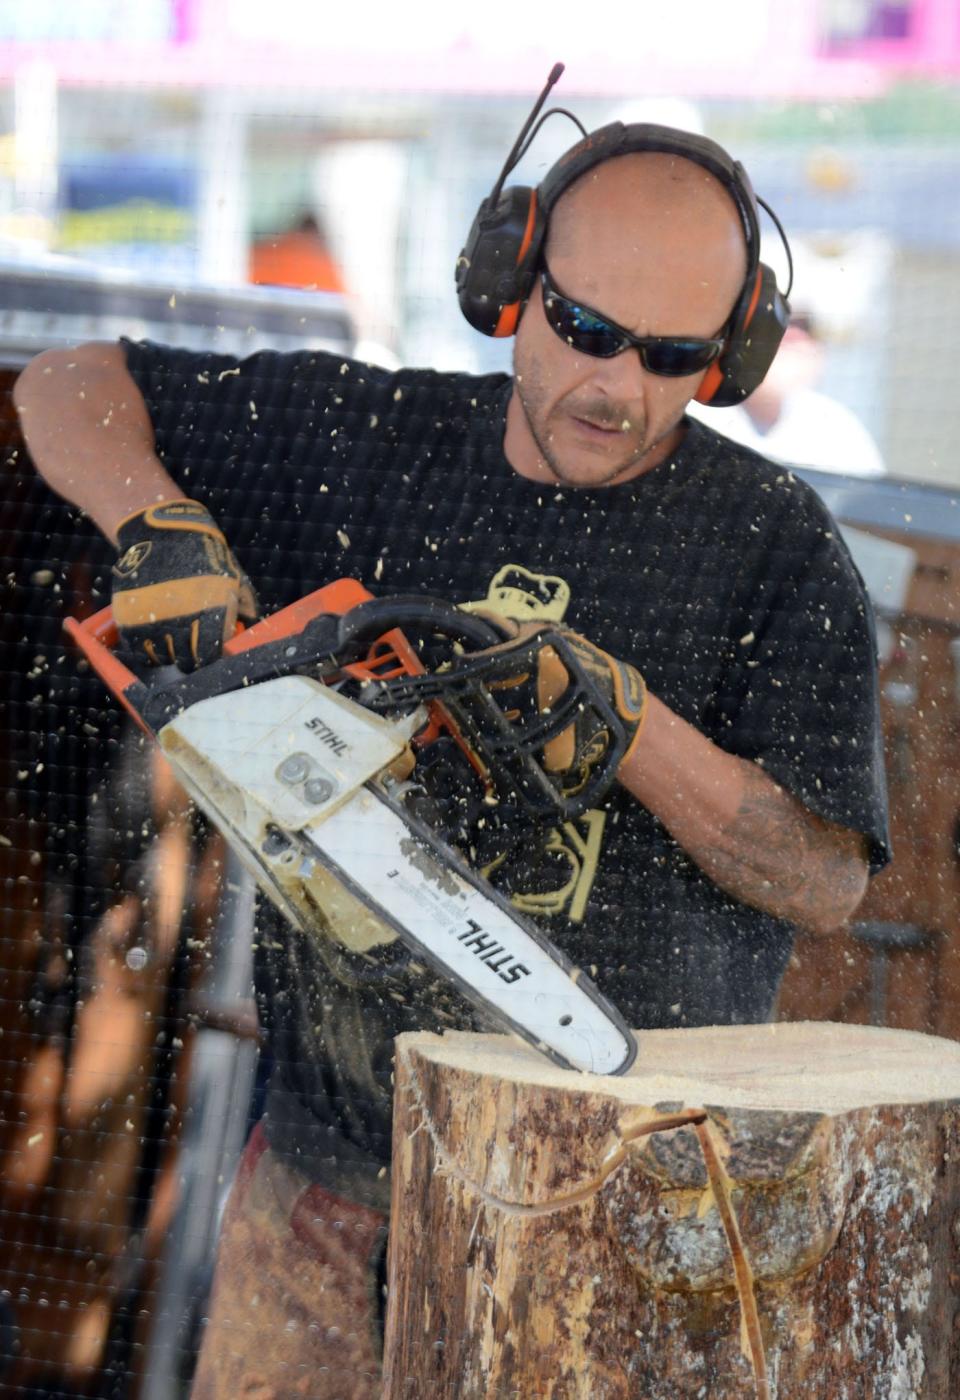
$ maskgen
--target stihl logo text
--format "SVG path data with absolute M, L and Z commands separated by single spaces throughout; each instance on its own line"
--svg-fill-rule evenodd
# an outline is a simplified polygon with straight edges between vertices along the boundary
M 472 919 L 466 919 L 466 928 L 459 932 L 449 931 L 463 946 L 471 951 L 505 983 L 511 984 L 530 974 L 530 969 L 522 963 L 492 935 L 486 932 L 478 922 Z M 400 875 L 398 868 L 387 871 L 387 879 L 397 879 Z
M 319 739 L 322 744 L 341 757 L 346 757 L 349 752 L 349 745 L 320 717 L 314 716 L 306 722 L 306 727 Z
M 475 920 L 467 919 L 467 930 L 457 935 L 457 940 L 470 950 L 506 983 L 513 983 L 530 974 L 530 969 L 518 961 L 491 935 L 485 932 Z

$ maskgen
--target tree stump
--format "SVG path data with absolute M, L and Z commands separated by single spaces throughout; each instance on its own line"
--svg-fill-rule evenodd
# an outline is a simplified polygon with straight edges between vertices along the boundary
M 384 1400 L 535 1400 L 675 1400 L 681 1396 L 709 1400 L 956 1400 L 960 1387 L 960 1044 L 912 1032 L 823 1022 L 640 1032 L 639 1060 L 628 1076 L 599 1078 L 561 1070 L 510 1036 L 405 1034 L 398 1039 Z

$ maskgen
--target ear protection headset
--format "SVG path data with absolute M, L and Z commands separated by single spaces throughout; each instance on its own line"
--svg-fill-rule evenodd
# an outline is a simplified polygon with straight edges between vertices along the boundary
M 525 123 L 490 195 L 482 201 L 456 265 L 456 286 L 460 307 L 469 324 L 486 336 L 514 335 L 525 303 L 535 284 L 551 213 L 559 198 L 579 177 L 604 161 L 633 152 L 659 152 L 695 162 L 716 177 L 730 194 L 741 218 L 747 251 L 747 274 L 725 331 L 723 352 L 708 368 L 694 398 L 715 407 L 739 404 L 760 384 L 772 362 L 790 318 L 788 298 L 792 278 L 792 258 L 784 231 L 773 211 L 755 195 L 745 169 L 709 138 L 659 125 L 612 123 L 588 134 L 572 114 L 560 108 L 547 112 L 534 129 L 534 121 L 564 67 L 557 63 Z M 543 121 L 555 112 L 568 116 L 584 131 L 583 139 L 561 157 L 537 187 L 504 186 L 507 176 L 522 158 Z M 787 253 L 791 281 L 785 294 L 779 291 L 773 271 L 760 261 L 759 204 L 774 221 Z

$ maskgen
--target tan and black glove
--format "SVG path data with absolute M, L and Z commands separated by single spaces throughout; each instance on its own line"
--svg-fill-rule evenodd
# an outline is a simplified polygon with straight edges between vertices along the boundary
M 257 616 L 256 600 L 250 582 L 238 565 L 219 527 L 203 505 L 188 499 L 176 499 L 145 508 L 124 520 L 118 528 L 119 557 L 113 569 L 112 611 L 124 645 L 155 665 L 175 664 L 186 672 L 217 658 L 239 619 L 252 622 Z
M 584 671 L 618 715 L 626 734 L 626 750 L 620 766 L 630 758 L 639 739 L 646 713 L 647 691 L 643 677 L 633 665 L 616 659 L 574 631 L 560 626 L 553 628 L 567 642 Z M 585 706 L 575 721 L 543 747 L 543 768 L 555 777 L 564 796 L 573 796 L 583 788 L 610 746 L 610 734 L 597 711 Z M 515 679 L 496 683 L 498 699 L 509 715 L 510 688 L 516 688 L 519 718 L 524 708 L 524 697 L 532 694 L 537 711 L 544 715 L 562 698 L 570 683 L 570 677 L 557 651 L 548 644 L 537 653 L 536 675 L 518 674 Z M 499 629 L 512 634 L 512 638 L 493 650 L 501 654 L 525 647 L 531 637 L 545 628 L 539 623 L 516 624 L 504 618 L 484 613 Z

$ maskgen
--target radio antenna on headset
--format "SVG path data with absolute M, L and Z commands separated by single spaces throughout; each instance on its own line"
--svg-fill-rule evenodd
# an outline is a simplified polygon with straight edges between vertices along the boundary
M 508 155 L 502 170 L 488 199 L 488 203 L 491 208 L 495 207 L 507 177 L 521 159 L 524 152 L 526 139 L 551 91 L 564 71 L 565 65 L 559 62 L 552 67 L 544 86 Z

